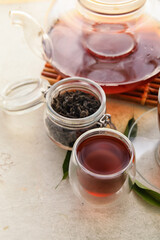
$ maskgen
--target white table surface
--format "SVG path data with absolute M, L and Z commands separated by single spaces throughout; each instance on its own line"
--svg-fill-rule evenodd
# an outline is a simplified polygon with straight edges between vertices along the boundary
M 38 110 L 27 115 L 15 117 L 9 117 L 5 115 L 0 110 L 0 240 L 117 240 L 160 240 L 160 212 L 158 208 L 151 206 L 144 202 L 132 192 L 124 203 L 114 208 L 110 208 L 96 209 L 82 204 L 73 194 L 68 181 L 63 181 L 57 189 L 54 188 L 60 181 L 62 174 L 62 165 L 66 152 L 52 143 L 46 135 L 43 123 L 43 107 Z M 13 82 L 28 77 L 39 77 L 44 64 L 44 62 L 36 57 L 29 49 L 25 42 L 23 34 L 20 28 L 16 28 L 11 25 L 8 15 L 8 11 L 12 9 L 17 9 L 26 11 L 36 17 L 42 25 L 42 23 L 50 1 L 40 1 L 40 2 L 17 4 L 18 5 L 0 5 L 0 91 L 9 82 Z M 116 123 L 119 130 L 123 131 L 127 121 L 134 115 L 136 119 L 141 113 L 148 109 L 132 103 L 108 99 L 108 112 L 112 114 L 113 122 Z

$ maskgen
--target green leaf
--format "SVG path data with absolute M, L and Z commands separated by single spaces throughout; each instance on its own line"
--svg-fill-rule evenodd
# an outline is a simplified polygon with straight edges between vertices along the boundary
M 68 177 L 68 171 L 64 173 L 61 181 L 64 180 Z
M 128 182 L 130 190 L 131 189 L 132 189 L 134 184 L 131 178 L 129 176 L 129 182 Z
M 70 160 L 71 154 L 72 152 L 71 151 L 67 151 L 63 164 L 62 169 L 63 167 L 63 175 L 62 180 L 66 179 L 68 176 L 68 172 Z
M 160 194 L 159 193 L 148 188 L 138 181 L 136 179 L 135 183 L 139 188 L 143 189 L 150 195 L 158 201 L 160 202 Z
M 144 200 L 148 203 L 154 206 L 160 207 L 160 195 L 159 193 L 148 188 L 136 180 L 133 186 L 133 190 Z
M 128 121 L 126 128 L 124 132 L 124 135 L 128 137 L 129 133 L 130 130 L 132 126 L 135 122 L 135 120 L 136 119 L 132 118 Z M 131 133 L 130 138 L 132 138 L 132 139 L 136 137 L 137 133 L 137 130 L 138 128 L 136 123 L 133 128 Z
M 68 177 L 68 173 L 70 160 L 71 154 L 72 152 L 71 151 L 67 151 L 63 164 L 62 168 L 63 170 L 63 176 L 61 180 L 57 185 L 55 188 L 56 189 L 60 184 L 60 183 Z

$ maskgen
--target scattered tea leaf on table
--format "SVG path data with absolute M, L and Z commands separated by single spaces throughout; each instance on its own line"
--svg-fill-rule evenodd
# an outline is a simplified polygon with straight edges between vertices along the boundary
M 64 160 L 62 168 L 63 168 L 63 176 L 62 180 L 66 179 L 68 177 L 68 173 L 69 165 L 71 154 L 72 152 L 71 151 L 67 151 L 66 156 Z
M 160 207 L 160 195 L 159 193 L 148 188 L 142 184 L 138 181 L 136 180 L 133 186 L 133 190 L 144 200 L 148 203 L 154 206 Z
M 67 151 L 63 164 L 62 168 L 63 170 L 63 176 L 61 180 L 57 185 L 55 188 L 57 188 L 63 180 L 64 180 L 68 177 L 68 173 L 70 160 L 71 154 L 72 152 L 71 151 Z
M 138 181 L 136 179 L 135 183 L 138 187 L 143 189 L 147 191 L 150 195 L 158 201 L 160 202 L 160 193 L 159 193 L 148 188 Z
M 135 120 L 136 119 L 132 118 L 128 121 L 126 128 L 124 132 L 124 135 L 128 137 L 129 133 L 131 129 L 131 128 L 135 122 Z M 133 128 L 131 133 L 130 138 L 132 138 L 132 139 L 136 137 L 137 133 L 137 130 L 138 128 L 136 123 Z

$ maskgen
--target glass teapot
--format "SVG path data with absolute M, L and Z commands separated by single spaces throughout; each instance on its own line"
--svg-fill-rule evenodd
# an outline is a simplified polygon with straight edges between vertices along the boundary
M 158 20 L 148 12 L 148 2 L 145 0 L 58 0 L 53 2 L 52 6 L 48 14 L 47 28 L 46 33 L 42 28 L 37 21 L 26 13 L 19 11 L 12 11 L 10 14 L 13 24 L 17 24 L 23 27 L 26 40 L 34 52 L 50 63 L 63 76 L 78 76 L 88 78 L 100 84 L 106 93 L 115 93 L 124 92 L 132 89 L 153 79 L 160 71 L 160 24 Z

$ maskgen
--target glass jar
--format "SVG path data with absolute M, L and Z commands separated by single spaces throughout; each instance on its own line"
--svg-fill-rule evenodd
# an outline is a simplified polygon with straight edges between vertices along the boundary
M 27 113 L 32 110 L 36 109 L 45 103 L 44 124 L 48 135 L 52 141 L 56 143 L 60 147 L 66 149 L 71 150 L 74 143 L 79 136 L 86 131 L 90 129 L 100 127 L 105 127 L 108 123 L 111 127 L 115 127 L 111 122 L 111 117 L 109 114 L 105 114 L 106 112 L 106 97 L 104 92 L 102 88 L 96 83 L 88 79 L 76 77 L 71 78 L 67 78 L 58 82 L 52 86 L 45 80 L 39 79 L 29 79 L 7 86 L 2 92 L 0 99 L 0 104 L 3 110 L 4 111 L 10 114 L 18 114 Z M 52 107 L 52 99 L 59 95 L 60 93 L 68 91 L 75 91 L 80 90 L 93 96 L 100 101 L 100 105 L 97 111 L 87 117 L 81 118 L 71 118 L 65 117 L 56 112 Z
M 76 77 L 74 78 L 69 78 L 60 81 L 52 86 L 48 93 L 46 97 L 46 102 L 45 121 L 45 125 L 47 132 L 48 136 L 59 146 L 65 149 L 70 149 L 71 151 L 73 145 L 75 141 L 81 134 L 90 129 L 105 126 L 110 122 L 110 115 L 106 115 L 106 98 L 105 94 L 103 90 L 99 85 L 92 81 L 88 79 Z M 100 101 L 100 106 L 96 112 L 91 115 L 87 117 L 81 118 L 68 118 L 61 115 L 56 112 L 51 106 L 52 99 L 59 95 L 61 92 L 70 91 L 78 90 L 90 94 Z
M 133 146 L 129 139 L 121 133 L 115 130 L 106 128 L 101 128 L 97 129 L 93 129 L 82 134 L 76 141 L 73 148 L 71 158 L 69 169 L 69 180 L 73 190 L 76 196 L 79 197 L 82 202 L 85 202 L 99 206 L 107 204 L 119 202 L 127 196 L 131 190 L 132 184 L 134 180 L 136 172 L 135 171 L 135 151 Z

